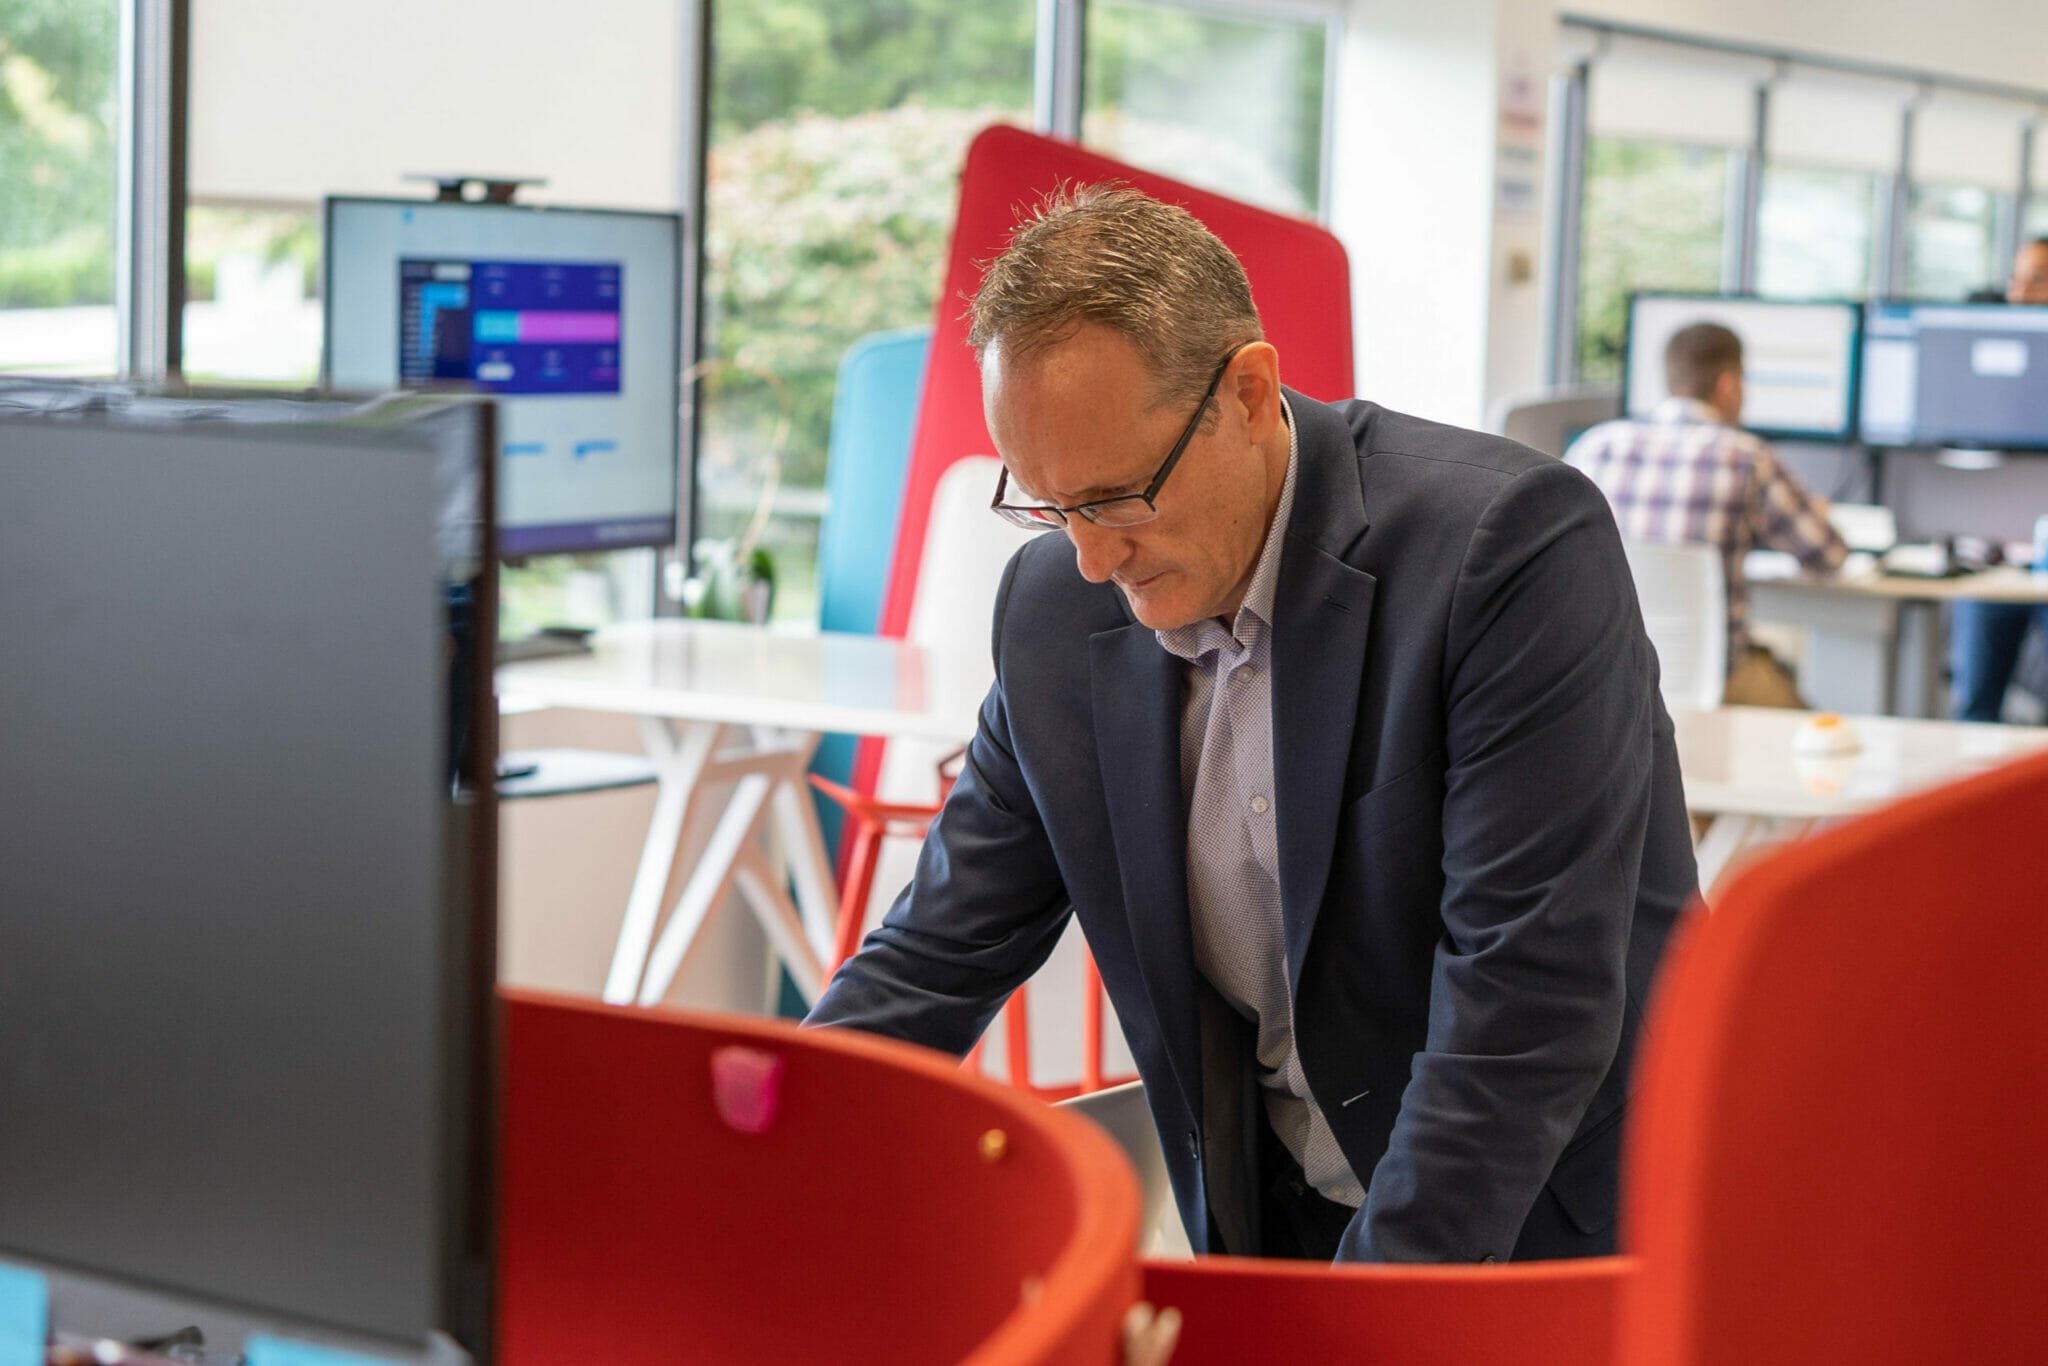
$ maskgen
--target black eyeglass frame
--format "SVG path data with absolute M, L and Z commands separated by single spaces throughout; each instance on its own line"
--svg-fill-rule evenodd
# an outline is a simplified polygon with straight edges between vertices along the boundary
M 1002 467 L 990 509 L 1006 521 L 1027 529 L 1044 529 L 1066 525 L 1071 515 L 1078 515 L 1092 523 L 1100 524 L 1100 509 L 1116 503 L 1143 501 L 1149 514 L 1134 521 L 1111 524 L 1119 526 L 1139 526 L 1157 517 L 1157 496 L 1193 438 L 1222 379 L 1234 359 L 1250 342 L 1233 347 L 1215 370 L 1189 422 L 1143 492 L 1087 501 L 1069 506 L 1050 504 L 1013 505 L 1002 502 L 1007 485 L 1007 466 Z

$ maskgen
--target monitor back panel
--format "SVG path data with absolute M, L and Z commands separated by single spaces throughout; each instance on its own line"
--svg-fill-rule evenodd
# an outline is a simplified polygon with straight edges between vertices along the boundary
M 0 425 L 0 867 L 0 1257 L 14 1254 L 416 1342 L 437 1321 L 445 1064 L 436 1051 L 447 999 L 443 932 L 446 648 L 435 545 L 433 459 L 420 449 L 290 433 L 202 433 Z

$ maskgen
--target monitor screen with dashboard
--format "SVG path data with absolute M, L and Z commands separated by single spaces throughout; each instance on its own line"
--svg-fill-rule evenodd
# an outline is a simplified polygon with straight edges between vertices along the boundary
M 1883 302 L 1869 305 L 1864 325 L 1861 424 L 1864 440 L 1873 445 L 2048 450 L 2048 305 Z
M 1630 299 L 1625 366 L 1625 412 L 1632 417 L 1647 417 L 1667 396 L 1665 349 L 1674 332 L 1698 322 L 1714 322 L 1730 328 L 1743 343 L 1745 391 L 1742 426 L 1763 435 L 1795 440 L 1845 442 L 1855 438 L 1858 306 L 1844 302 L 1789 302 L 1743 296 L 1640 293 Z
M 681 220 L 674 214 L 332 196 L 326 204 L 326 382 L 344 391 L 457 386 L 499 397 L 501 551 L 512 556 L 670 544 L 676 538 L 680 389 Z

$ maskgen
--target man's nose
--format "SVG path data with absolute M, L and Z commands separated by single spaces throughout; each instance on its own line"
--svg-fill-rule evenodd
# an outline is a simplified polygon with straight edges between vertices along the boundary
M 1129 540 L 1120 529 L 1100 526 L 1078 515 L 1070 515 L 1066 522 L 1066 532 L 1077 551 L 1077 564 L 1085 579 L 1094 583 L 1106 582 L 1129 556 L 1130 550 Z

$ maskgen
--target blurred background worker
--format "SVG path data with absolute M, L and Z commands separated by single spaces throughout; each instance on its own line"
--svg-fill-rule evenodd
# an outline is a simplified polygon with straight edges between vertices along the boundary
M 2048 633 L 2048 605 L 1958 600 L 1954 605 L 1950 633 L 1951 714 L 1958 720 L 1999 721 L 2003 700 L 2019 660 L 2030 624 L 2039 624 Z M 2016 254 L 2005 296 L 2007 302 L 2018 304 L 2048 304 L 2048 236 L 2025 243 Z
M 1565 459 L 1592 477 L 1608 499 L 1624 537 L 1640 541 L 1704 543 L 1720 549 L 1727 591 L 1728 678 L 1723 697 L 1727 704 L 1802 707 L 1789 667 L 1748 636 L 1748 594 L 1742 571 L 1744 555 L 1758 548 L 1789 552 L 1810 572 L 1828 572 L 1840 567 L 1849 549 L 1827 519 L 1827 505 L 1782 464 L 1769 444 L 1739 427 L 1744 398 L 1742 341 L 1731 329 L 1715 323 L 1699 322 L 1673 333 L 1664 352 L 1668 397 L 1647 419 L 1612 421 L 1592 428 L 1568 449 Z

